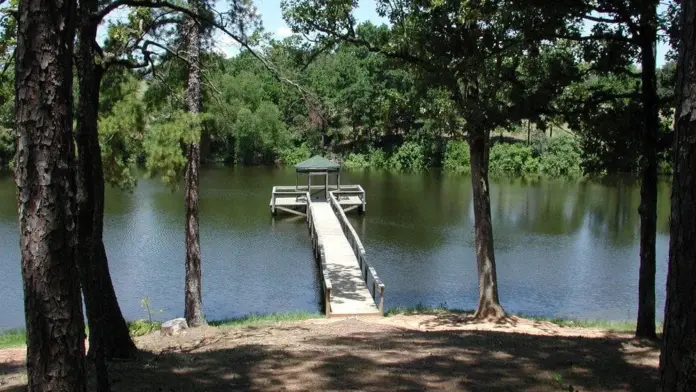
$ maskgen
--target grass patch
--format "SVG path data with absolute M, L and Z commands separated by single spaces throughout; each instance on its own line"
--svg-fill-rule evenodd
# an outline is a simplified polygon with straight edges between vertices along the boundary
M 130 335 L 134 337 L 141 336 L 151 333 L 160 329 L 162 324 L 161 322 L 151 322 L 147 320 L 143 319 L 127 322 L 128 326 Z
M 323 314 L 312 312 L 286 312 L 282 313 L 275 313 L 263 315 L 259 314 L 252 314 L 242 317 L 216 321 L 211 321 L 208 323 L 212 326 L 220 327 L 225 326 L 246 326 L 256 324 L 273 323 L 292 322 L 318 318 L 323 318 Z
M 26 335 L 25 330 L 21 329 L 7 329 L 9 330 L 0 329 L 0 349 L 7 348 L 20 347 L 26 345 Z

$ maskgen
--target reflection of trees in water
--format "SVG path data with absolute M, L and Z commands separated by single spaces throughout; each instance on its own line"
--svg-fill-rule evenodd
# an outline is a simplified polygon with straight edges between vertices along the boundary
M 559 181 L 519 179 L 509 179 L 497 182 L 496 198 L 493 202 L 496 213 L 494 219 L 501 231 L 509 232 L 518 231 L 549 235 L 559 235 L 575 233 L 581 228 L 584 214 L 577 190 L 577 184 Z
M 446 229 L 450 227 L 468 227 L 469 206 L 471 198 L 471 186 L 469 177 L 445 175 L 435 171 L 416 174 L 374 172 L 361 176 L 353 174 L 357 182 L 362 184 L 367 193 L 368 206 L 364 224 L 371 240 L 388 243 L 397 243 L 401 246 L 411 249 L 429 249 L 445 243 L 447 236 Z
M 5 220 L 15 222 L 17 222 L 18 217 L 17 213 L 16 190 L 17 189 L 11 173 L 4 173 L 0 173 L 0 202 L 0 220 Z
M 508 179 L 496 181 L 492 201 L 496 231 L 501 234 L 519 231 L 549 235 L 561 235 L 574 234 L 586 227 L 593 236 L 606 238 L 616 244 L 628 244 L 637 240 L 639 220 L 637 210 L 639 202 L 639 184 L 630 177 L 614 177 L 600 180 L 567 181 L 538 179 Z M 669 197 L 669 185 L 661 182 L 658 209 L 658 230 L 664 233 L 668 233 Z

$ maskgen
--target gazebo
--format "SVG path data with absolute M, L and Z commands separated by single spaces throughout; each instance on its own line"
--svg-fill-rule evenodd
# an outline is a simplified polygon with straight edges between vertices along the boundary
M 324 190 L 328 196 L 329 186 L 329 178 L 330 174 L 336 173 L 336 188 L 340 191 L 340 165 L 324 157 L 317 155 L 296 165 L 295 164 L 296 174 L 296 190 L 299 190 L 299 182 L 300 174 L 307 174 L 308 180 L 308 186 L 307 190 L 311 193 L 312 187 L 312 177 L 324 177 Z

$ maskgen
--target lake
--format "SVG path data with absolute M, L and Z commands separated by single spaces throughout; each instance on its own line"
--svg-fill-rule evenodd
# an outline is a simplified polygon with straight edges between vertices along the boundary
M 628 320 L 636 317 L 639 261 L 639 184 L 628 176 L 604 179 L 575 181 L 506 179 L 491 181 L 491 197 L 500 297 L 506 311 L 531 315 L 593 319 Z M 295 172 L 284 168 L 209 168 L 201 172 L 201 238 L 204 310 L 209 320 L 237 317 L 252 313 L 320 310 L 320 292 L 306 224 L 301 218 L 271 217 L 268 205 L 273 185 L 295 185 Z M 367 215 L 350 217 L 374 267 L 385 284 L 385 307 L 445 305 L 452 308 L 474 309 L 477 302 L 476 262 L 473 246 L 473 216 L 470 178 L 433 171 L 420 174 L 393 174 L 378 172 L 342 173 L 342 183 L 361 184 L 367 192 Z M 142 179 L 133 193 L 107 189 L 104 239 L 116 292 L 126 319 L 147 317 L 140 300 L 148 296 L 159 320 L 183 316 L 184 260 L 184 199 L 181 189 L 174 191 L 155 180 Z M 0 329 L 24 326 L 23 304 L 14 181 L 7 175 L 0 177 L 0 296 L 1 300 Z M 657 315 L 662 319 L 668 251 L 669 184 L 660 183 L 657 249 Z

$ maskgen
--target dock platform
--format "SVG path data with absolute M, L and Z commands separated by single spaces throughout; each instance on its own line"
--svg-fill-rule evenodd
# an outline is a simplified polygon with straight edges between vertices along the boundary
M 339 203 L 346 212 L 356 211 L 360 213 L 365 213 L 367 205 L 365 197 L 365 190 L 359 185 L 331 185 L 327 186 L 321 185 L 315 186 L 274 186 L 269 206 L 273 215 L 280 213 L 307 216 L 307 207 L 308 193 L 311 199 L 316 202 L 329 199 L 325 194 L 333 192 Z

